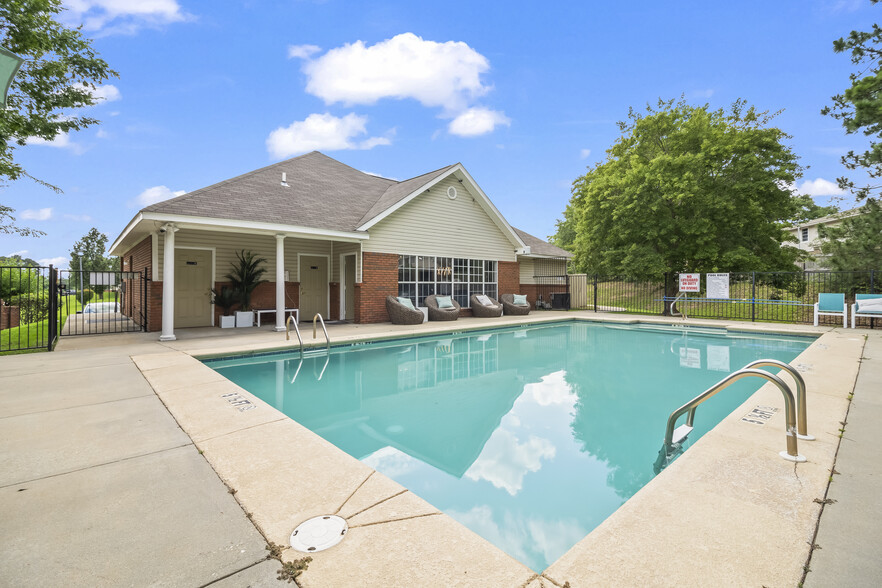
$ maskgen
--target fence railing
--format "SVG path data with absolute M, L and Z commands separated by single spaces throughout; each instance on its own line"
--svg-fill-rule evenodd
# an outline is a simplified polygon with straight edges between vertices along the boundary
M 678 302 L 676 309 L 693 318 L 702 318 L 811 324 L 814 318 L 813 307 L 820 293 L 844 293 L 849 311 L 857 294 L 875 294 L 880 292 L 878 278 L 882 277 L 882 270 L 844 272 L 822 271 L 766 272 L 729 272 L 729 298 L 708 298 L 706 274 L 702 275 L 701 290 Z M 590 274 L 576 274 L 567 276 L 571 308 L 607 312 L 662 315 L 677 295 L 678 273 L 669 273 L 650 280 L 634 280 L 619 276 L 602 276 Z M 857 326 L 873 328 L 882 324 L 882 320 L 864 317 L 857 319 Z M 841 324 L 841 318 L 821 315 L 820 324 Z
M 143 331 L 147 329 L 147 272 L 93 271 L 58 270 L 52 266 L 42 267 L 2 266 L 0 270 L 0 353 L 33 350 L 52 350 L 59 336 Z
M 0 352 L 41 349 L 51 350 L 57 335 L 57 298 L 54 294 L 56 288 L 57 270 L 51 267 L 34 267 L 2 266 L 0 270 Z

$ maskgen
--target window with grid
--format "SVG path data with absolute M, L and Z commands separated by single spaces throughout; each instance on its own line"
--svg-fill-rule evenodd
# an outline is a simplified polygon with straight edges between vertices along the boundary
M 498 291 L 497 282 L 498 274 L 496 261 L 446 257 L 399 255 L 399 264 L 398 291 L 400 296 L 410 297 L 416 306 L 424 306 L 426 297 L 431 295 L 452 296 L 463 308 L 469 308 L 470 296 L 474 294 L 484 294 L 496 299 Z
M 802 228 L 802 241 L 804 242 L 808 241 L 808 228 Z

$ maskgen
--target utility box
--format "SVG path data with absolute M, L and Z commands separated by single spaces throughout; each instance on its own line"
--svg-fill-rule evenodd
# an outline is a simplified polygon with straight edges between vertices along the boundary
M 567 292 L 561 292 L 559 293 L 552 293 L 552 310 L 570 310 L 570 294 Z

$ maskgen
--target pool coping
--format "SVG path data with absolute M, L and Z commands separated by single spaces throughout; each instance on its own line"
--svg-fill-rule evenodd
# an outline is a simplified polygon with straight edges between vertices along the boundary
M 838 423 L 844 416 L 857 373 L 864 337 L 857 331 L 798 325 L 777 325 L 635 316 L 575 316 L 524 317 L 491 324 L 509 326 L 578 320 L 601 323 L 687 325 L 765 334 L 822 335 L 791 363 L 800 367 L 808 387 L 809 429 L 819 440 L 798 446 L 809 462 L 794 466 L 776 455 L 784 446 L 782 410 L 761 429 L 745 429 L 739 418 L 755 405 L 784 407 L 780 394 L 769 385 L 763 387 L 545 571 L 539 575 L 393 481 L 376 472 L 223 377 L 197 359 L 241 352 L 243 345 L 215 345 L 210 354 L 198 349 L 132 357 L 149 383 L 271 543 L 286 545 L 295 525 L 312 516 L 340 513 L 353 527 L 341 544 L 316 555 L 299 581 L 303 586 L 338 585 L 355 582 L 391 585 L 487 585 L 538 586 L 544 581 L 555 585 L 588 583 L 653 584 L 687 580 L 701 585 L 713 577 L 715 583 L 793 585 L 799 582 L 820 507 L 811 500 L 823 496 L 838 441 Z M 492 325 L 484 321 L 470 325 L 453 324 L 413 330 L 424 336 L 485 330 Z M 387 341 L 411 334 L 398 331 L 381 335 L 341 337 L 338 342 Z M 834 376 L 813 366 L 832 355 L 842 364 Z M 250 344 L 249 349 L 258 354 L 279 346 Z M 282 556 L 288 560 L 304 556 L 288 548 Z M 297 452 L 267 451 L 267 447 L 297 448 Z M 673 524 L 670 528 L 654 528 L 654 520 Z M 739 521 L 764 521 L 752 528 Z M 748 472 L 763 472 L 763 477 L 745 477 Z M 686 510 L 672 503 L 688 501 Z

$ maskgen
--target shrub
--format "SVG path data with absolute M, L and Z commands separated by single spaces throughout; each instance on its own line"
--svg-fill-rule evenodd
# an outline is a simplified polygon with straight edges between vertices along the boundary
M 82 292 L 82 304 L 84 305 L 90 302 L 94 295 L 94 292 L 90 289 L 84 289 Z
M 22 294 L 17 301 L 20 311 L 20 319 L 22 324 L 26 324 L 39 322 L 48 318 L 49 312 L 49 299 L 47 295 L 41 294 L 27 293 L 29 294 Z

